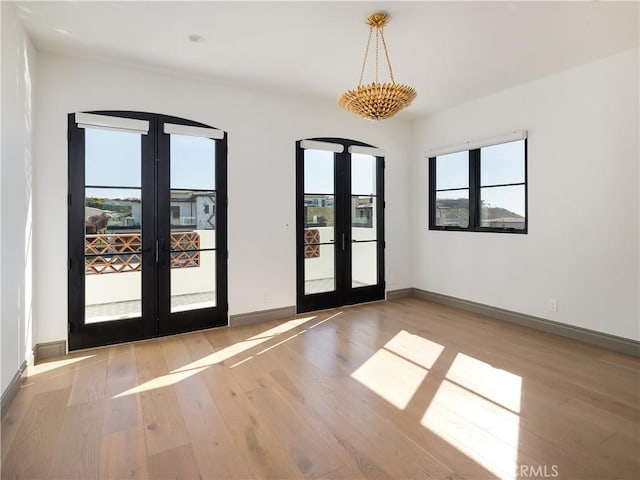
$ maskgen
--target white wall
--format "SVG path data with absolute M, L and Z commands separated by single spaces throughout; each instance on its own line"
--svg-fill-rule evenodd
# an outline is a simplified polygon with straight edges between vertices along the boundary
M 32 180 L 32 150 L 33 128 L 32 110 L 35 67 L 35 51 L 17 17 L 14 5 L 1 2 L 2 48 L 1 125 L 0 202 L 1 215 L 0 246 L 0 275 L 1 299 L 0 303 L 1 341 L 1 387 L 3 394 L 23 362 L 30 360 L 32 349 L 32 254 L 31 250 Z
M 414 287 L 636 340 L 640 340 L 639 217 L 639 50 L 634 49 L 433 115 L 415 123 L 413 203 L 416 214 L 414 232 Z M 428 231 L 428 161 L 423 157 L 426 150 L 507 133 L 522 129 L 529 130 L 528 155 L 529 234 L 525 235 Z M 558 313 L 549 312 L 548 298 L 558 299 Z
M 64 57 L 41 52 L 38 59 L 38 88 L 35 187 L 35 211 L 36 301 L 39 313 L 37 343 L 66 339 L 67 309 L 67 274 L 65 253 L 51 254 L 52 245 L 58 252 L 64 252 L 67 244 L 67 143 L 66 136 L 67 114 L 71 112 L 104 109 L 144 111 L 174 115 L 206 123 L 229 132 L 229 311 L 234 314 L 295 305 L 295 141 L 303 138 L 327 136 L 356 139 L 383 148 L 386 152 L 386 211 L 387 245 L 386 253 L 387 285 L 388 290 L 410 287 L 411 277 L 410 241 L 409 194 L 406 186 L 409 180 L 409 158 L 413 132 L 410 122 L 396 119 L 379 123 L 363 121 L 340 109 L 336 104 L 220 85 L 203 79 L 194 80 L 147 71 Z M 269 197 L 269 202 L 257 201 Z

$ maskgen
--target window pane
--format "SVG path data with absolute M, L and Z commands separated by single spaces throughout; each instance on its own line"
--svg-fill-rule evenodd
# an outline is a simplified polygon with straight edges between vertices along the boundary
M 377 242 L 373 241 L 372 242 L 352 243 L 352 288 L 377 284 Z
M 469 224 L 469 194 L 468 190 L 457 190 L 459 191 L 436 192 L 435 226 L 443 226 L 467 228 Z
M 335 290 L 335 249 L 334 245 L 319 245 L 317 253 L 310 255 L 305 255 L 304 266 L 305 294 L 310 294 L 333 291 Z
M 215 240 L 216 218 L 216 192 L 211 191 L 207 192 L 200 191 L 172 190 L 171 195 L 171 206 L 169 212 L 172 236 L 172 249 L 216 248 Z M 199 247 L 194 247 L 192 243 L 174 245 L 176 236 L 187 234 L 187 232 L 199 238 Z
M 129 318 L 141 317 L 142 313 L 142 286 L 141 282 L 142 266 L 139 255 L 132 255 L 113 255 L 97 257 L 85 257 L 85 324 Z
M 352 236 L 353 240 L 376 240 L 377 226 L 376 217 L 376 197 L 372 196 L 352 196 L 352 208 L 351 212 L 352 232 Z
M 188 253 L 183 252 L 172 254 L 171 277 L 171 312 L 185 311 L 189 310 L 212 307 L 216 306 L 216 293 L 215 289 L 216 273 L 216 251 L 201 251 Z M 176 263 L 176 256 L 184 256 L 184 261 Z M 192 258 L 186 258 L 189 254 Z
M 187 136 L 172 134 L 170 140 L 170 162 L 171 188 L 178 189 L 192 189 L 215 190 L 215 141 L 208 138 Z
M 305 219 L 305 228 L 309 227 L 334 227 L 335 223 L 335 203 L 333 195 L 305 195 L 304 199 Z
M 469 185 L 469 151 L 464 151 L 440 156 L 436 157 L 436 190 L 458 188 L 467 188 Z
M 93 323 L 141 316 L 141 275 L 142 263 L 141 206 L 140 189 L 104 189 L 86 188 L 85 196 L 85 323 Z
M 488 147 L 481 148 L 481 186 L 520 183 L 524 183 L 525 179 L 525 171 L 524 152 L 525 154 L 524 140 L 517 141 Z
M 334 152 L 315 150 L 304 150 L 304 189 L 305 193 L 315 193 L 334 194 Z
M 523 184 L 519 186 L 499 187 L 486 187 L 481 189 L 481 227 L 525 229 L 525 188 Z
M 351 194 L 368 195 L 376 195 L 376 159 L 374 156 L 355 153 L 351 155 Z
M 141 137 L 140 133 L 120 132 L 99 129 L 85 128 L 85 185 L 104 186 L 141 187 Z
M 100 234 L 129 233 L 141 233 L 142 214 L 141 189 L 106 189 L 86 188 L 85 193 L 85 230 L 87 235 Z

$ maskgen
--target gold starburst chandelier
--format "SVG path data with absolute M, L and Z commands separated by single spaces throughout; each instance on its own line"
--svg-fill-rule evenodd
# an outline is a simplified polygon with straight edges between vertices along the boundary
M 383 31 L 389 19 L 387 13 L 379 12 L 369 16 L 365 22 L 369 27 L 369 34 L 359 82 L 357 88 L 344 92 L 338 99 L 338 104 L 342 107 L 358 116 L 372 120 L 380 120 L 389 118 L 412 103 L 417 94 L 414 88 L 404 85 L 396 84 Z M 374 28 L 376 32 L 375 39 L 376 58 L 375 73 L 375 82 L 362 86 L 368 54 Z M 381 40 L 389 72 L 391 83 L 379 83 L 379 46 Z

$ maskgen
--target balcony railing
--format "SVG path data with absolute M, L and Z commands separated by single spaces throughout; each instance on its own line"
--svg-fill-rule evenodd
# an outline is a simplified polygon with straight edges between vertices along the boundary
M 304 232 L 304 259 L 312 258 L 316 258 L 320 257 L 320 245 L 318 245 L 320 242 L 320 233 L 318 229 L 311 229 L 307 228 Z
M 85 239 L 85 274 L 98 274 L 119 273 L 135 271 L 140 271 L 142 262 L 141 251 L 142 245 L 140 232 L 130 234 L 86 234 Z M 200 249 L 200 235 L 195 232 L 177 232 L 171 234 L 171 268 L 191 268 L 200 266 L 200 252 L 196 250 Z

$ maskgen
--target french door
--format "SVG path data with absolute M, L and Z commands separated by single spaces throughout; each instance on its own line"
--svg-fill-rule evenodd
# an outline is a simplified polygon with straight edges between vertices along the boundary
M 227 246 L 226 135 L 223 131 L 176 117 L 136 112 L 105 112 L 70 114 L 68 118 L 69 159 L 68 234 L 68 313 L 70 350 L 135 340 L 227 324 Z
M 296 170 L 297 180 L 297 311 L 302 312 L 383 299 L 385 290 L 384 273 L 384 159 L 380 150 L 362 143 L 343 139 L 323 138 L 297 142 Z

